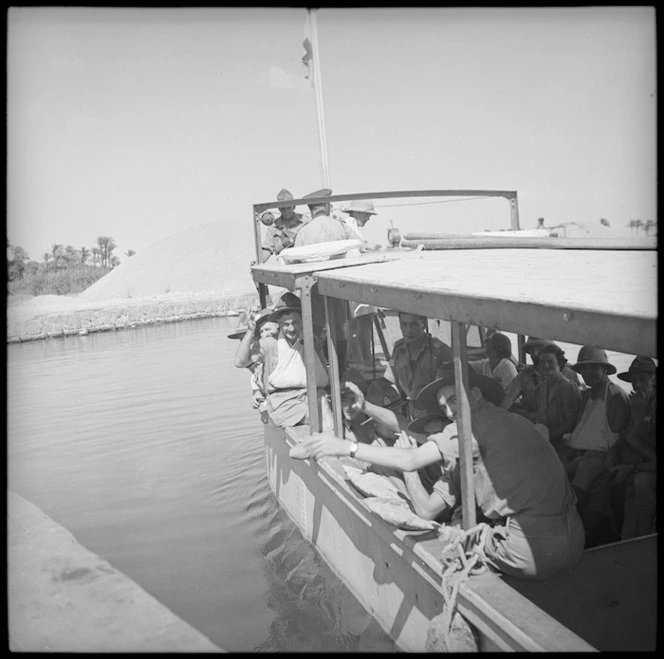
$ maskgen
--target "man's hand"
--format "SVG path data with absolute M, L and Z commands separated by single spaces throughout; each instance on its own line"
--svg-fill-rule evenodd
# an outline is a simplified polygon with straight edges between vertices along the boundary
M 357 385 L 349 381 L 344 382 L 344 387 L 351 392 L 354 396 L 354 401 L 351 405 L 352 409 L 357 412 L 365 412 L 366 401 L 364 395 L 361 391 Z
M 394 446 L 400 448 L 418 448 L 418 445 L 415 439 L 411 436 L 403 429 L 400 434 L 396 440 Z

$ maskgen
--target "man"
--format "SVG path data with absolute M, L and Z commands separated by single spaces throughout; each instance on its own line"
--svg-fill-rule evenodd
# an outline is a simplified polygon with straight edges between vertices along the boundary
M 304 359 L 304 347 L 301 339 L 302 327 L 301 307 L 299 299 L 295 296 L 284 299 L 285 295 L 278 302 L 268 320 L 277 321 L 279 328 L 279 338 L 269 337 L 260 339 L 259 361 L 261 365 L 262 384 L 266 397 L 266 412 L 275 425 L 285 427 L 309 423 L 307 389 L 307 376 Z M 318 390 L 318 402 L 323 429 L 333 429 L 333 416 L 324 389 L 329 383 L 327 372 L 319 356 L 315 354 L 316 385 Z
M 279 209 L 279 215 L 273 211 L 269 212 L 276 216 L 272 224 L 268 227 L 262 248 L 272 254 L 278 254 L 285 248 L 293 246 L 297 235 L 301 229 L 306 223 L 306 219 L 302 214 L 296 213 L 293 206 L 287 206 Z M 291 200 L 295 197 L 287 190 L 282 188 L 277 197 L 277 201 L 284 201 Z
M 609 381 L 608 375 L 616 373 L 616 367 L 609 363 L 605 350 L 586 344 L 579 351 L 577 363 L 571 367 L 579 373 L 589 388 L 581 394 L 581 401 L 579 417 L 573 431 L 563 436 L 563 445 L 556 445 L 582 509 L 593 481 L 603 470 L 607 456 L 611 460 L 616 457 L 614 447 L 626 429 L 630 419 L 631 409 L 629 398 L 622 388 Z
M 528 420 L 501 409 L 498 405 L 504 393 L 495 380 L 482 376 L 469 369 L 469 399 L 472 429 L 473 481 L 476 501 L 484 517 L 493 523 L 483 549 L 489 565 L 498 571 L 528 579 L 544 579 L 577 563 L 583 551 L 584 530 L 575 507 L 575 499 L 563 467 L 551 445 Z M 410 472 L 434 463 L 441 463 L 441 479 L 430 495 L 420 491 L 413 499 L 416 508 L 429 508 L 429 515 L 456 508 L 461 494 L 456 484 L 459 480 L 457 407 L 454 371 L 448 366 L 439 371 L 439 377 L 420 391 L 416 401 L 420 408 L 431 410 L 435 406 L 454 422 L 421 446 L 414 448 L 407 433 L 402 433 L 401 445 L 393 447 L 370 446 L 341 440 L 330 434 L 317 434 L 292 449 L 291 456 L 299 458 L 349 455 L 366 462 Z
M 364 243 L 365 239 L 361 230 L 373 216 L 378 214 L 374 208 L 374 204 L 372 200 L 354 200 L 350 204 L 344 211 L 349 217 L 344 220 L 360 240 L 361 239 Z
M 511 382 L 517 375 L 517 369 L 512 359 L 511 342 L 507 336 L 499 332 L 495 332 L 487 337 L 484 344 L 487 356 L 485 359 L 474 361 L 469 361 L 469 366 L 475 369 L 478 373 L 487 377 L 491 377 L 498 381 L 505 391 Z
M 428 333 L 428 319 L 424 316 L 400 312 L 398 316 L 402 338 L 395 342 L 391 358 L 383 377 L 392 383 L 401 394 L 403 399 L 408 401 L 407 416 L 411 420 L 420 414 L 415 408 L 414 402 L 420 390 L 435 379 L 437 370 L 445 363 L 453 360 L 452 348 Z
M 311 215 L 311 220 L 298 232 L 294 243 L 295 247 L 333 241 L 346 240 L 355 238 L 350 227 L 341 221 L 330 216 L 331 210 L 331 203 L 318 202 L 308 205 Z M 329 197 L 332 193 L 331 189 L 322 189 L 306 195 L 302 198 Z
M 353 237 L 350 228 L 342 222 L 330 216 L 331 203 L 317 202 L 308 206 L 311 213 L 311 219 L 298 233 L 295 239 L 295 247 L 332 241 L 347 240 Z M 346 333 L 346 328 L 349 315 L 348 303 L 344 300 L 330 299 L 329 304 L 336 330 L 337 338 L 337 352 L 341 371 L 347 367 L 346 360 L 348 349 L 348 337 Z M 325 314 L 323 300 L 315 285 L 311 290 L 311 297 L 314 334 L 322 339 L 325 323 Z M 306 195 L 302 198 L 329 197 L 333 192 L 329 189 L 322 189 Z

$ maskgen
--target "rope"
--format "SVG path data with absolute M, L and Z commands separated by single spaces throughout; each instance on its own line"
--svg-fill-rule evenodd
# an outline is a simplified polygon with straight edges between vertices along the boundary
M 485 523 L 481 523 L 466 531 L 457 528 L 443 527 L 450 540 L 441 552 L 441 560 L 443 564 L 442 579 L 442 593 L 444 601 L 442 613 L 433 619 L 428 631 L 427 644 L 427 651 L 477 651 L 477 646 L 469 625 L 456 610 L 457 597 L 460 586 L 472 575 L 480 574 L 488 569 L 484 550 L 492 527 Z

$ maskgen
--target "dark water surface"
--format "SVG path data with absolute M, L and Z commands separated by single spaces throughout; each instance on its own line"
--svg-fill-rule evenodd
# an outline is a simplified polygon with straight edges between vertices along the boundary
M 232 366 L 237 343 L 225 337 L 237 325 L 234 318 L 201 320 L 122 331 L 8 345 L 8 488 L 30 501 L 71 532 L 84 546 L 105 559 L 218 645 L 230 651 L 393 651 L 396 647 L 335 576 L 279 507 L 267 484 L 262 429 L 257 413 L 250 406 L 249 373 Z

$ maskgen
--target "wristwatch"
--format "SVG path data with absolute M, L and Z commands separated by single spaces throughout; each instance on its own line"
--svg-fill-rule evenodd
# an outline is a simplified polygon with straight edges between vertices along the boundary
M 350 448 L 350 458 L 354 458 L 356 453 L 359 448 L 359 444 L 356 442 L 352 442 Z

